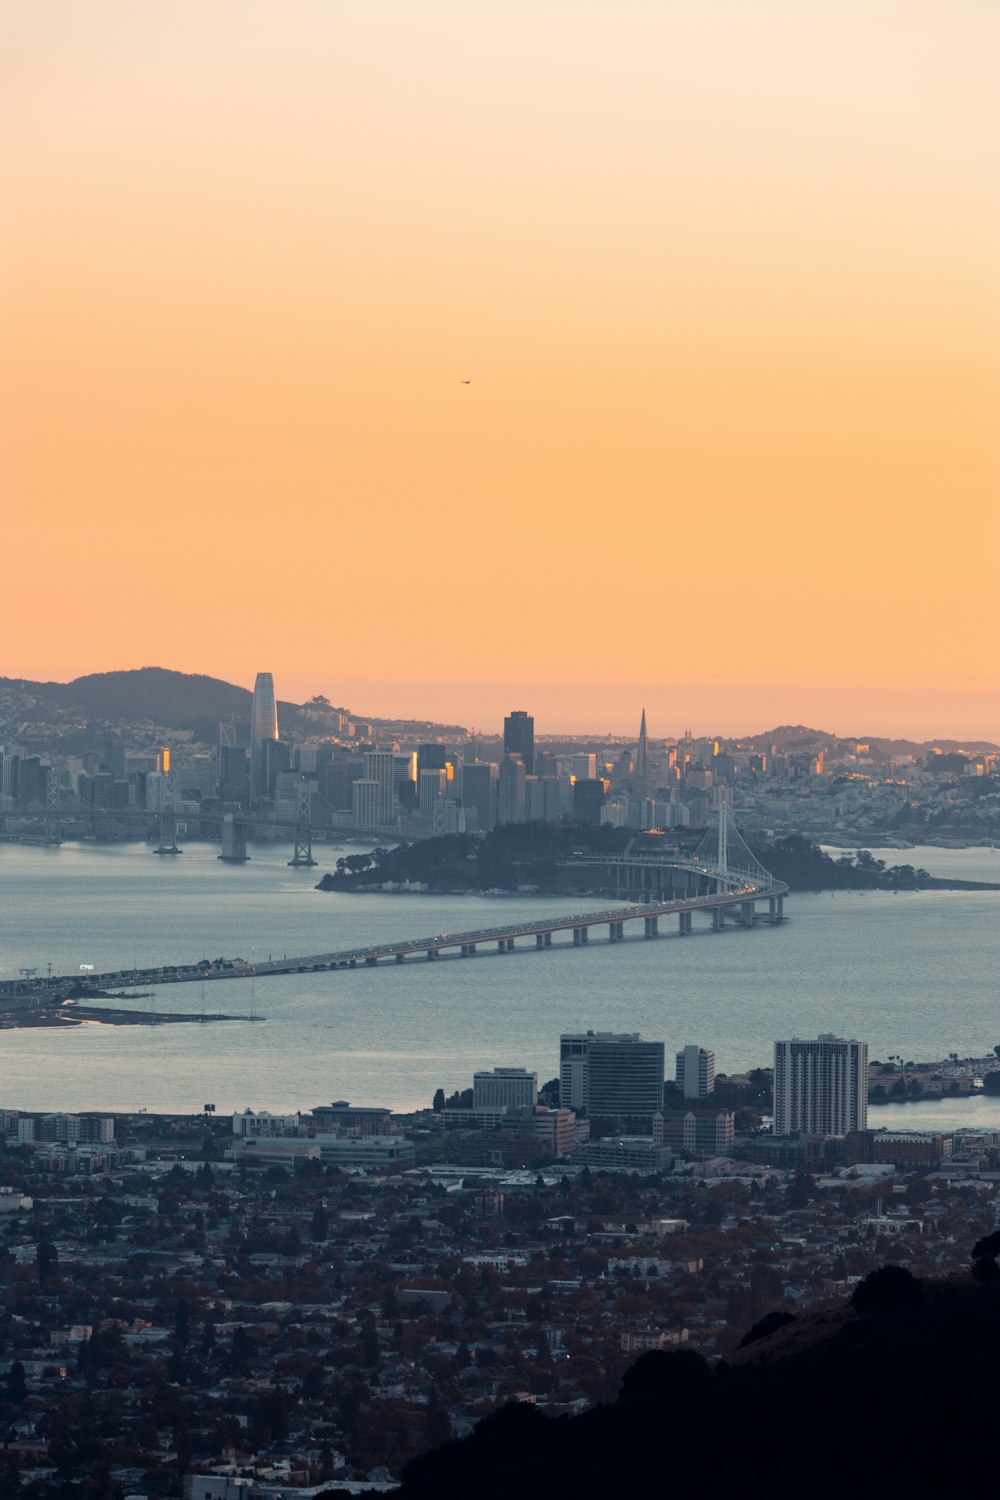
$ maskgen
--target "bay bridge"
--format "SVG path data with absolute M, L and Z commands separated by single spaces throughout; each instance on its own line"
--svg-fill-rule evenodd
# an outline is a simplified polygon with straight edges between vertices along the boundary
M 331 809 L 303 776 L 297 784 L 294 818 L 259 818 L 250 812 L 179 802 L 172 773 L 162 779 L 158 806 L 150 808 L 137 806 L 65 808 L 62 788 L 50 777 L 46 806 L 32 815 L 23 811 L 0 813 L 0 841 L 34 844 L 58 849 L 70 828 L 79 836 L 101 839 L 124 828 L 137 836 L 149 836 L 155 840 L 154 854 L 177 855 L 183 853 L 177 841 L 185 829 L 198 829 L 190 836 L 222 838 L 223 850 L 219 858 L 233 863 L 246 861 L 245 843 L 248 836 L 284 834 L 293 843 L 289 866 L 310 868 L 318 863 L 311 853 L 315 819 L 330 819 Z M 392 829 L 351 829 L 351 837 L 392 838 Z M 227 824 L 230 846 L 227 853 Z
M 678 935 L 686 938 L 694 932 L 696 918 L 706 917 L 708 930 L 719 934 L 730 924 L 751 930 L 760 919 L 772 925 L 784 921 L 784 899 L 789 887 L 773 878 L 756 859 L 722 807 L 717 828 L 708 830 L 695 852 L 687 856 L 669 857 L 628 850 L 619 854 L 580 854 L 562 862 L 568 867 L 592 867 L 609 872 L 616 885 L 642 897 L 629 902 L 581 912 L 518 920 L 462 932 L 446 932 L 308 955 L 248 963 L 243 958 L 156 968 L 52 978 L 48 983 L 64 992 L 71 981 L 78 993 L 210 980 L 249 979 L 285 974 L 375 968 L 388 963 L 399 965 L 416 958 L 434 962 L 448 955 L 469 961 L 485 950 L 510 955 L 520 942 L 541 950 L 570 946 L 580 949 L 590 942 L 591 933 L 606 928 L 610 945 L 626 940 L 626 925 L 642 923 L 643 939 L 659 938 L 661 919 L 676 918 Z M 552 943 L 556 935 L 566 935 L 570 942 Z

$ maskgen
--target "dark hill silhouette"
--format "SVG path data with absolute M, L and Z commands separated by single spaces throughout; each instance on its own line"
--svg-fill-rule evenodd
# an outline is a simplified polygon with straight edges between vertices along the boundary
M 168 727 L 185 728 L 193 721 L 204 718 L 249 720 L 251 693 L 246 689 L 209 676 L 187 674 L 157 667 L 145 667 L 140 669 L 91 674 L 66 683 L 67 699 L 97 717 L 111 719 L 148 719 Z
M 0 679 L 0 689 L 13 689 L 25 701 L 25 715 L 37 720 L 54 719 L 70 711 L 92 722 L 137 723 L 149 721 L 165 728 L 193 731 L 194 738 L 213 743 L 220 721 L 231 721 L 248 733 L 252 695 L 249 689 L 202 674 L 190 674 L 158 667 L 88 674 L 66 683 L 38 683 L 20 679 Z M 323 730 L 324 710 L 316 705 L 297 705 L 280 699 L 278 705 L 280 732 L 303 736 Z M 335 709 L 326 704 L 330 716 Z
M 480 1423 L 466 1440 L 450 1442 L 408 1464 L 398 1493 L 400 1500 L 548 1500 L 560 1494 L 579 1500 L 654 1500 L 670 1494 L 697 1494 L 699 1499 L 768 1496 L 770 1500 L 944 1500 L 993 1491 L 996 1464 L 995 1417 L 1000 1391 L 1000 1285 L 966 1277 L 918 1282 L 901 1268 L 885 1268 L 869 1277 L 848 1304 L 796 1320 L 759 1336 L 713 1367 L 692 1351 L 644 1354 L 626 1373 L 617 1401 L 573 1417 L 548 1418 L 530 1404 L 506 1406 Z

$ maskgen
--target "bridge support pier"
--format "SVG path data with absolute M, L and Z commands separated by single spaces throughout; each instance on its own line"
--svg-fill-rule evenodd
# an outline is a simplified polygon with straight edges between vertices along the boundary
M 679 935 L 684 936 L 691 934 L 693 926 L 693 913 L 689 910 L 685 911 L 681 911 L 678 915 L 679 919 Z
M 755 912 L 754 903 L 752 902 L 745 902 L 741 904 L 741 921 L 744 926 L 753 928 L 755 917 Z
M 544 943 L 544 947 L 548 948 L 552 946 L 552 932 L 547 932 L 543 934 Z
M 769 897 L 769 922 L 774 923 L 783 921 L 783 895 Z
M 609 923 L 609 942 L 620 942 L 624 940 L 624 923 L 619 921 Z
M 510 952 L 514 951 L 515 943 L 514 938 L 507 938 L 506 941 L 506 951 Z
M 404 955 L 401 953 L 397 953 L 395 956 L 395 960 L 397 964 L 402 964 L 404 961 Z
M 712 911 L 712 922 L 714 931 L 719 931 L 723 929 L 725 925 L 725 912 L 723 908 L 714 908 Z
M 440 953 L 435 949 L 427 949 L 426 956 L 428 961 L 434 961 L 438 959 Z
M 376 966 L 377 962 L 377 958 L 373 956 L 369 956 L 365 958 L 365 965 L 371 967 Z
M 648 917 L 644 919 L 644 938 L 651 939 L 657 937 L 659 933 L 657 917 Z
M 544 934 L 540 933 L 535 934 L 536 940 L 536 948 L 540 950 L 544 945 Z

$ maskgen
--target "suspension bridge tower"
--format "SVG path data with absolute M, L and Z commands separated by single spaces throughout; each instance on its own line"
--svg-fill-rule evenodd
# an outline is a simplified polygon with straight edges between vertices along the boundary
M 297 784 L 295 837 L 293 857 L 288 863 L 291 868 L 314 867 L 317 862 L 312 856 L 311 841 L 311 794 L 308 780 L 302 777 Z
M 176 828 L 177 824 L 175 786 L 172 773 L 166 773 L 160 784 L 160 802 L 158 822 L 159 843 L 154 852 L 159 855 L 176 855 L 182 852 L 178 847 L 176 841 Z
M 46 797 L 46 807 L 44 823 L 44 843 L 49 846 L 58 846 L 62 843 L 60 814 L 61 808 L 61 791 L 56 767 L 49 764 L 47 776 Z

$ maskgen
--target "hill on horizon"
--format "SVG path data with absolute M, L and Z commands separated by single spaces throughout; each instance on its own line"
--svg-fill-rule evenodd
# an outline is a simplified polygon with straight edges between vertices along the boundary
M 91 719 L 151 721 L 166 728 L 191 731 L 199 738 L 213 739 L 217 722 L 230 720 L 248 726 L 252 696 L 251 690 L 215 677 L 153 666 L 87 674 L 64 683 L 0 677 L 0 692 L 23 698 L 23 717 L 43 720 L 47 712 L 58 715 L 77 709 Z M 977 754 L 999 748 L 988 741 L 962 741 L 950 738 L 916 741 L 859 735 L 840 735 L 802 725 L 781 725 L 758 734 L 723 737 L 766 751 L 773 745 L 781 752 L 813 752 L 836 745 L 862 743 L 870 745 L 873 756 L 925 755 L 936 747 L 946 752 L 963 749 Z M 279 699 L 278 710 L 280 730 L 306 735 L 323 732 L 326 713 L 349 712 L 354 720 L 450 737 L 468 733 L 466 726 L 369 714 L 323 703 L 298 704 Z M 563 739 L 578 745 L 586 737 L 548 733 L 537 736 L 541 741 Z M 595 733 L 592 743 L 601 744 L 608 736 Z

